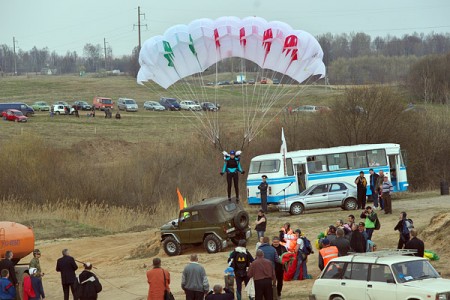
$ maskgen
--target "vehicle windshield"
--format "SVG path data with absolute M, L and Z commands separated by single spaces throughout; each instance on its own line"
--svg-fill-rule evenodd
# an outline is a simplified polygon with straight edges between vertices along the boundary
M 299 194 L 303 196 L 304 195 L 310 194 L 308 193 L 316 187 L 318 186 L 316 185 L 314 185 L 310 187 L 305 190 Z
M 413 260 L 415 261 L 410 261 L 394 264 L 392 268 L 397 281 L 401 283 L 417 280 L 421 280 L 431 278 L 441 278 L 437 272 L 430 263 L 426 260 Z
M 81 101 L 77 104 L 82 105 L 88 105 L 87 102 L 83 101 Z
M 20 111 L 15 111 L 12 113 L 16 116 L 23 116 L 23 113 Z
M 168 98 L 167 101 L 168 103 L 173 104 L 177 104 L 177 103 L 176 99 L 170 98 Z
M 252 161 L 250 165 L 249 174 L 266 173 L 274 173 L 279 171 L 281 162 L 279 161 L 281 160 L 273 159 L 275 160 L 256 161 Z
M 125 104 L 135 104 L 135 101 L 133 100 L 125 100 Z
M 101 99 L 101 103 L 106 104 L 112 104 L 112 100 L 110 99 Z

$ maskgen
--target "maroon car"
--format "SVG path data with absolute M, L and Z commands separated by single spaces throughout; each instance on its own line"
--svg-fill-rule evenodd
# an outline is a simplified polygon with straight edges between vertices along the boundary
M 18 122 L 27 122 L 28 118 L 26 116 L 25 117 L 21 111 L 14 109 L 9 109 L 7 110 L 2 112 L 2 116 L 3 120 L 13 121 Z

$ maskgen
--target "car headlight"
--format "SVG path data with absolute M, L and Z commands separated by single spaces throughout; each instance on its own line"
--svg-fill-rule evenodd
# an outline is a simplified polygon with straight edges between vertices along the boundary
M 437 294 L 436 296 L 436 300 L 446 300 L 448 299 L 447 294 L 448 293 L 444 293 L 440 294 Z

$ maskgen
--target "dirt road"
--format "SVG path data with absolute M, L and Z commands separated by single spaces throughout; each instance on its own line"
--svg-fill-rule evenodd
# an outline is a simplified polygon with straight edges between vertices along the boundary
M 180 287 L 181 273 L 188 261 L 190 253 L 199 253 L 199 261 L 206 269 L 210 284 L 223 283 L 223 271 L 226 267 L 227 254 L 234 248 L 230 245 L 224 252 L 216 254 L 207 254 L 201 246 L 185 250 L 181 256 L 175 257 L 169 257 L 159 248 L 159 236 L 156 229 L 137 233 L 120 234 L 101 237 L 44 241 L 37 241 L 37 246 L 42 252 L 41 264 L 43 270 L 46 274 L 43 280 L 47 299 L 62 299 L 59 273 L 55 272 L 56 259 L 60 257 L 62 248 L 68 248 L 73 256 L 80 261 L 89 261 L 96 267 L 95 271 L 103 285 L 103 291 L 100 295 L 99 299 L 146 299 L 148 287 L 145 275 L 146 270 L 151 267 L 152 256 L 142 259 L 131 259 L 130 255 L 136 248 L 156 248 L 158 256 L 162 258 L 163 267 L 168 268 L 171 274 L 171 287 L 176 299 L 183 299 L 184 295 Z M 437 252 L 442 259 L 433 263 L 443 277 L 450 278 L 450 268 L 446 263 L 450 257 L 450 254 L 443 251 L 445 233 L 440 235 L 443 226 L 448 226 L 450 222 L 450 196 L 441 196 L 432 198 L 408 200 L 394 200 L 393 205 L 393 215 L 380 214 L 381 230 L 375 231 L 373 239 L 377 244 L 378 248 L 395 248 L 398 240 L 398 233 L 393 230 L 401 211 L 408 211 L 408 217 L 413 218 L 415 227 L 426 232 L 426 248 Z M 290 222 L 294 228 L 301 228 L 307 235 L 311 241 L 330 224 L 334 224 L 337 219 L 346 219 L 348 214 L 360 215 L 359 211 L 348 212 L 336 209 L 312 211 L 298 217 L 294 217 L 274 211 L 268 213 L 268 220 L 269 228 L 265 235 L 271 237 L 278 234 L 278 230 L 284 222 Z M 286 282 L 283 291 L 283 299 L 306 299 L 314 280 Z M 315 278 L 318 274 L 317 252 L 309 258 L 308 265 L 309 273 Z M 441 220 L 429 227 L 430 219 L 438 213 L 447 213 Z M 255 252 L 255 237 L 251 238 L 248 248 L 251 252 Z M 28 262 L 32 257 L 27 257 L 20 262 Z M 81 263 L 79 269 L 80 273 L 82 269 Z

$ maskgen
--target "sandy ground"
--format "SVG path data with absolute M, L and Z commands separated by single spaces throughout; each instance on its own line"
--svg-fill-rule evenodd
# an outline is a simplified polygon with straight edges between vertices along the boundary
M 153 248 L 162 260 L 163 267 L 168 269 L 171 274 L 171 289 L 177 299 L 184 299 L 180 284 L 182 270 L 188 262 L 190 253 L 199 253 L 199 262 L 205 267 L 211 286 L 217 283 L 224 284 L 223 272 L 226 267 L 226 258 L 234 246 L 230 245 L 223 253 L 209 254 L 201 247 L 194 247 L 184 250 L 181 256 L 173 257 L 168 257 L 160 247 L 158 229 L 135 233 L 121 234 L 99 237 L 45 241 L 36 241 L 37 247 L 42 251 L 41 266 L 46 275 L 43 279 L 47 299 L 62 299 L 62 291 L 60 283 L 60 275 L 55 271 L 56 261 L 60 256 L 62 248 L 68 248 L 72 256 L 79 261 L 88 261 L 93 263 L 96 268 L 95 272 L 99 277 L 103 285 L 103 291 L 99 294 L 99 299 L 146 299 L 148 288 L 145 275 L 147 269 L 151 267 L 152 256 L 141 259 L 131 259 L 130 254 L 139 247 L 146 247 Z M 401 211 L 407 211 L 409 216 L 414 220 L 415 227 L 422 231 L 425 238 L 426 248 L 437 252 L 441 259 L 432 263 L 443 276 L 450 279 L 450 266 L 445 263 L 450 259 L 450 254 L 443 251 L 445 234 L 439 234 L 444 232 L 450 223 L 450 196 L 441 196 L 432 198 L 408 200 L 393 200 L 393 215 L 380 214 L 381 230 L 374 233 L 374 240 L 380 248 L 395 248 L 398 240 L 398 233 L 393 230 Z M 329 224 L 334 224 L 337 219 L 345 219 L 349 213 L 360 215 L 358 211 L 349 212 L 338 209 L 310 211 L 300 216 L 291 216 L 272 210 L 268 215 L 269 228 L 266 235 L 271 237 L 278 234 L 278 230 L 284 222 L 290 222 L 294 228 L 301 228 L 312 242 Z M 306 299 L 314 280 L 285 282 L 282 299 Z M 310 256 L 308 263 L 308 271 L 315 279 L 319 273 L 316 251 L 314 255 Z M 247 248 L 254 254 L 256 238 L 252 237 Z M 28 257 L 23 259 L 20 263 L 27 263 L 32 257 Z M 432 217 L 438 215 L 430 225 Z M 82 271 L 81 263 L 78 271 Z

